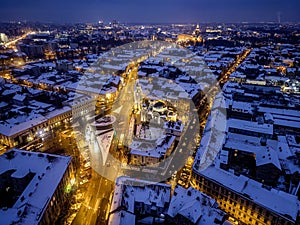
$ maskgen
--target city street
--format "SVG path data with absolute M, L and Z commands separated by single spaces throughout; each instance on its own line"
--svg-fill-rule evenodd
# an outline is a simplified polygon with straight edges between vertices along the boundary
M 85 193 L 85 199 L 79 211 L 72 224 L 75 225 L 87 224 L 85 225 L 100 224 L 106 224 L 107 212 L 109 212 L 110 205 L 110 198 L 113 190 L 114 184 L 111 180 L 114 180 L 121 172 L 120 164 L 113 163 L 116 159 L 111 155 L 109 155 L 105 165 L 101 164 L 102 159 L 99 152 L 91 151 L 91 162 L 93 170 L 92 175 L 92 179 L 88 182 Z M 133 105 L 134 105 L 134 87 L 137 75 L 137 65 L 130 70 L 128 76 L 128 80 L 126 84 L 121 90 L 115 103 L 112 109 L 112 113 L 117 119 L 115 127 L 118 139 L 123 143 L 120 144 L 125 146 L 130 143 L 132 137 L 132 133 L 130 133 L 130 117 Z M 169 182 L 171 183 L 173 188 L 178 184 L 188 187 L 189 185 L 189 180 L 191 172 L 193 158 L 191 156 L 187 163 L 174 178 L 171 178 Z M 175 154 L 179 154 L 181 157 L 185 158 L 189 156 L 183 149 L 193 149 L 193 145 L 191 141 L 187 142 L 188 134 L 187 135 L 177 148 Z M 220 84 L 227 80 L 229 76 L 244 59 L 249 53 L 249 49 L 237 61 L 220 80 Z M 165 171 L 171 171 L 175 170 L 171 168 L 172 164 L 166 164 Z M 195 127 L 192 122 L 189 124 L 191 131 L 195 131 Z M 111 178 L 108 180 L 101 176 L 95 171 L 100 171 L 102 175 Z M 170 158 L 171 163 L 173 159 L 173 154 Z M 93 145 L 91 148 L 95 149 Z M 212 91 L 216 91 L 214 88 Z
M 109 211 L 110 205 L 109 206 L 110 197 L 112 193 L 114 185 L 114 182 L 106 179 L 94 171 L 93 170 L 91 179 L 87 185 L 87 189 L 84 194 L 84 200 L 79 211 L 72 224 L 75 225 L 95 225 L 95 224 L 99 225 L 106 224 L 107 212 Z
M 117 119 L 115 127 L 117 135 L 118 140 L 123 141 L 122 145 L 126 146 L 127 145 L 131 142 L 132 135 L 129 133 L 130 129 L 129 130 L 130 124 L 130 117 L 134 103 L 134 88 L 137 75 L 137 69 L 138 65 L 135 65 L 131 70 L 128 75 L 127 78 L 128 79 L 126 85 L 122 88 L 114 105 L 113 104 L 112 114 L 117 117 L 115 118 Z M 122 140 L 121 140 L 121 136 L 126 137 Z
M 31 31 L 29 32 L 28 32 L 19 37 L 9 41 L 10 42 L 5 43 L 4 46 L 7 47 L 12 47 L 16 48 L 15 44 L 19 41 L 25 38 L 29 35 L 31 34 L 35 34 L 36 33 Z
M 154 1 L 137 4 L 124 1 L 107 2 L 103 1 L 52 1 L 1 1 L 0 12 L 0 176 L 0 225 L 22 224 L 85 225 L 158 225 L 166 224 L 233 225 L 300 225 L 300 26 L 299 1 L 293 0 L 272 2 L 254 1 L 244 4 L 232 1 L 216 1 L 212 3 L 196 1 L 166 2 Z

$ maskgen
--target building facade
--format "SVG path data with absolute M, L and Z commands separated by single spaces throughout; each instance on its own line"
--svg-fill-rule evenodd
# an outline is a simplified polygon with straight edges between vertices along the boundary
M 0 156 L 0 160 L 1 198 L 6 200 L 1 203 L 0 214 L 0 224 L 6 225 L 11 224 L 40 224 L 44 225 L 49 224 L 55 224 L 64 205 L 71 196 L 75 181 L 75 176 L 74 169 L 71 157 L 40 153 L 29 152 L 16 149 L 13 149 Z
M 292 225 L 299 224 L 299 214 L 298 216 L 299 203 L 296 196 L 289 195 L 285 193 L 278 193 L 274 191 L 265 189 L 257 184 L 258 183 L 241 175 L 240 177 L 234 175 L 213 167 L 212 167 L 203 173 L 193 169 L 191 180 L 191 185 L 202 192 L 215 199 L 218 203 L 220 208 L 231 216 L 243 222 L 243 224 L 254 225 Z M 216 176 L 224 176 L 218 180 Z M 257 191 L 257 197 L 255 193 L 252 192 Z M 284 210 L 287 214 L 282 214 Z M 222 182 L 223 179 L 227 179 L 226 181 Z M 237 187 L 241 186 L 240 189 Z M 260 199 L 259 194 L 262 199 Z

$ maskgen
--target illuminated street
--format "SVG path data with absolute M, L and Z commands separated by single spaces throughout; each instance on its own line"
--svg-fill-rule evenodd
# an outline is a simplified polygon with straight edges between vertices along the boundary
M 84 225 L 98 224 L 103 225 L 101 224 L 106 224 L 107 214 L 108 209 L 109 211 L 109 203 L 112 191 L 114 186 L 113 182 L 106 179 L 100 176 L 96 172 L 92 172 L 92 179 L 88 182 L 84 196 L 84 200 L 81 207 L 72 224 L 77 225 L 86 224 Z
M 35 32 L 33 31 L 29 31 L 31 32 L 28 32 L 19 37 L 14 39 L 15 40 L 11 40 L 3 45 L 6 47 L 11 47 L 16 48 L 15 45 L 18 41 L 20 41 L 25 38 L 29 35 L 31 34 L 35 34 Z
M 187 0 L 172 2 L 156 1 L 137 3 L 122 1 L 106 2 L 62 1 L 53 0 L 40 2 L 1 2 L 0 17 L 0 225 L 230 225 L 296 225 L 300 224 L 300 49 L 299 1 L 291 0 L 270 3 L 256 0 L 245 3 L 229 1 L 200 2 Z

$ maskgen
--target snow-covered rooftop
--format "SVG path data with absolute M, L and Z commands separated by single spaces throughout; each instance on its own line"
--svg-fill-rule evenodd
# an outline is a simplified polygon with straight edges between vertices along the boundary
M 4 209 L 0 209 L 0 224 L 6 225 L 10 224 L 31 225 L 38 224 L 44 212 L 68 167 L 71 161 L 71 157 L 67 156 L 61 156 L 42 153 L 22 151 L 23 150 L 13 149 L 0 156 L 0 175 L 8 171 L 12 170 L 11 178 L 16 178 L 14 179 L 22 178 L 31 173 L 34 175 L 28 184 L 24 188 L 21 194 L 11 208 Z
M 226 214 L 219 209 L 217 209 L 218 205 L 215 200 L 211 198 L 203 193 L 195 189 L 190 187 L 191 188 L 186 189 L 180 186 L 176 186 L 171 201 L 168 211 L 168 215 L 173 218 L 178 215 L 181 215 L 194 224 L 201 225 L 208 225 L 221 224 L 216 221 L 221 221 Z
M 166 153 L 170 148 L 174 142 L 176 138 L 175 136 L 171 135 L 163 135 L 163 136 L 154 142 L 146 141 L 145 140 L 141 141 L 133 141 L 130 146 L 130 154 L 135 155 L 147 156 L 149 157 L 160 158 L 166 154 Z
M 50 93 L 45 91 L 32 89 L 33 88 L 23 87 L 22 93 L 15 85 L 11 84 L 4 84 L 2 87 L 4 88 L 4 92 L 11 90 L 15 90 L 18 92 L 16 94 L 12 92 L 14 94 L 13 99 L 7 98 L 0 103 L 4 106 L 9 107 L 8 112 L 3 112 L 3 119 L 0 123 L 0 134 L 7 136 L 12 136 L 24 131 L 30 128 L 43 123 L 50 119 L 59 115 L 67 113 L 72 111 L 72 107 L 84 102 L 92 101 L 91 97 L 83 94 L 77 94 L 75 97 L 74 92 L 70 92 L 67 94 L 62 94 L 56 95 L 56 93 Z M 41 98 L 38 96 L 41 95 L 47 96 L 48 97 Z M 56 103 L 60 101 L 61 105 L 60 108 Z M 55 97 L 56 102 L 52 101 Z M 24 102 L 25 98 L 28 101 Z
M 217 168 L 213 166 L 209 166 L 206 170 L 202 170 L 201 174 L 218 183 L 250 199 L 258 204 L 263 206 L 271 210 L 284 216 L 288 215 L 295 221 L 297 217 L 300 204 L 299 201 L 295 195 L 288 194 L 284 192 L 273 189 L 269 190 L 265 189 L 262 184 L 244 176 L 243 175 L 237 176 L 229 172 Z
M 128 177 L 122 176 L 117 178 L 113 197 L 110 210 L 111 214 L 109 218 L 109 225 L 125 224 L 125 221 L 132 219 L 130 224 L 135 224 L 134 217 L 130 215 L 135 214 L 135 209 L 136 205 L 144 204 L 148 206 L 152 209 L 160 208 L 166 211 L 168 205 L 170 201 L 171 191 L 171 185 L 160 183 L 135 179 Z M 119 218 L 123 215 L 130 218 Z M 128 213 L 124 213 L 125 210 Z M 123 223 L 118 223 L 120 221 Z
M 273 126 L 272 124 L 268 124 L 262 123 L 264 124 L 260 124 L 257 122 L 231 118 L 227 120 L 227 129 L 232 128 L 239 130 L 263 134 L 273 135 Z

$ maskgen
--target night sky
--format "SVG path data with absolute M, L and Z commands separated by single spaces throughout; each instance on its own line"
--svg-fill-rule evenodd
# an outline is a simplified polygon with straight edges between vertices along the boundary
M 281 12 L 281 22 L 300 22 L 300 0 L 151 0 L 60 0 L 0 0 L 0 21 L 22 20 L 48 22 L 95 22 L 101 20 L 108 22 L 114 19 L 122 22 L 159 23 L 218 22 L 273 22 L 277 21 L 277 14 Z

